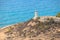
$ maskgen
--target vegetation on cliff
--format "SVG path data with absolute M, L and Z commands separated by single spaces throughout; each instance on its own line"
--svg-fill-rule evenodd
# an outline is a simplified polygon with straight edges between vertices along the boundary
M 60 12 L 58 13 L 57 13 L 56 17 L 60 17 Z

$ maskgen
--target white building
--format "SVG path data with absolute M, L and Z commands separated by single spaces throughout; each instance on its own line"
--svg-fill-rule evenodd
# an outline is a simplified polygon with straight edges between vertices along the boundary
M 39 12 L 35 11 L 35 14 L 33 19 L 36 19 L 38 17 L 38 13 Z

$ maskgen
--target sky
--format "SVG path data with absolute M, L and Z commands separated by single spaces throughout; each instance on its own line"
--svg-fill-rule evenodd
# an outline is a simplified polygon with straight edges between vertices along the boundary
M 55 16 L 59 11 L 60 13 L 60 0 L 0 0 L 0 27 L 5 27 L 3 26 L 14 24 L 20 22 L 24 22 L 32 18 L 34 15 L 35 10 L 39 11 L 38 12 L 38 15 L 41 16 Z

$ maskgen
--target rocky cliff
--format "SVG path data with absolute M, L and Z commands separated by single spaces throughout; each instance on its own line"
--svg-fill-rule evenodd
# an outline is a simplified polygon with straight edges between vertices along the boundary
M 42 17 L 41 18 L 39 17 L 37 19 L 34 20 L 34 19 L 32 19 L 26 22 L 23 22 L 23 23 L 18 23 L 18 24 L 16 24 L 3 28 L 0 29 L 0 40 L 60 40 L 60 19 L 58 18 L 58 20 L 57 20 L 57 17 L 55 18 L 54 17 L 44 17 L 43 20 Z M 42 19 L 42 20 L 41 19 Z M 55 19 L 56 19 L 56 20 Z M 45 20 L 45 21 L 44 21 Z M 57 21 L 56 20 L 57 20 Z

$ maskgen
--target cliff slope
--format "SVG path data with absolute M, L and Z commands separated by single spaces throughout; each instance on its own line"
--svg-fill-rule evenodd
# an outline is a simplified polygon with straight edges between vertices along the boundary
M 40 18 L 34 19 L 36 20 L 32 19 L 26 22 L 22 23 L 15 24 L 7 27 L 3 28 L 0 29 L 0 40 L 60 40 L 60 19 L 58 18 L 59 19 L 51 17 L 47 17 L 43 18 L 43 19 L 39 17 Z M 41 19 L 42 19 L 42 20 L 41 21 Z M 55 21 L 55 19 L 56 19 L 56 20 Z

